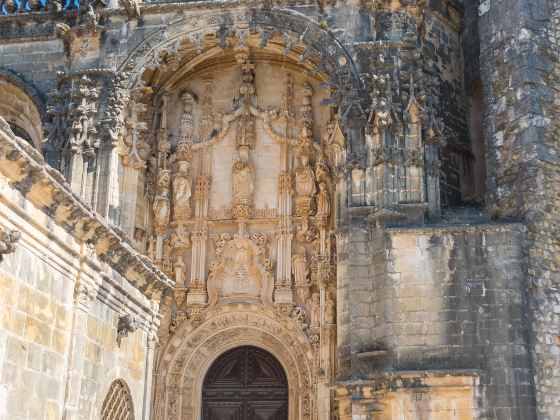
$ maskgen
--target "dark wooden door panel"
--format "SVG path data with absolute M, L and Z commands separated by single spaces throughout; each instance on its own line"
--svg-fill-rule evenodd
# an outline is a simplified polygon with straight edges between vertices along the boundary
M 245 405 L 244 401 L 205 401 L 203 409 L 203 420 L 243 420 L 246 418 L 245 413 Z
M 247 401 L 247 420 L 283 420 L 287 419 L 287 400 L 279 401 L 261 401 Z
M 211 367 L 205 379 L 203 389 L 203 420 L 288 420 L 288 385 L 286 376 L 280 363 L 269 353 L 256 347 L 245 346 L 230 350 L 218 358 Z

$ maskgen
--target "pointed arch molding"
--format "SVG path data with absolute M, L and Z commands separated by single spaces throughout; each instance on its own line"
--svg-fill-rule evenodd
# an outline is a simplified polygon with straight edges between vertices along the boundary
M 118 70 L 130 73 L 129 87 L 133 87 L 140 79 L 144 70 L 163 52 L 173 48 L 180 42 L 190 42 L 195 50 L 201 53 L 201 43 L 207 35 L 215 35 L 223 49 L 227 46 L 226 38 L 233 35 L 244 38 L 252 33 L 259 33 L 262 47 L 266 45 L 269 39 L 275 35 L 282 34 L 288 39 L 295 40 L 304 45 L 305 49 L 298 59 L 303 64 L 309 60 L 313 60 L 317 71 L 327 74 L 329 87 L 338 92 L 337 96 L 343 103 L 365 97 L 359 75 L 351 56 L 342 44 L 328 31 L 305 16 L 286 11 L 270 10 L 242 10 L 223 12 L 213 10 L 206 13 L 180 17 L 170 23 L 163 29 L 159 28 L 144 38 L 126 59 L 121 64 Z
M 273 310 L 261 306 L 236 304 L 218 307 L 208 312 L 203 323 L 194 329 L 190 323 L 184 323 L 169 342 L 160 359 L 155 396 L 155 418 L 162 419 L 185 418 L 199 420 L 201 415 L 202 388 L 205 376 L 212 363 L 223 353 L 238 346 L 250 345 L 258 347 L 269 352 L 278 359 L 286 372 L 289 388 L 289 419 L 311 419 L 315 408 L 311 404 L 315 399 L 313 394 L 312 362 L 313 358 L 312 349 L 307 337 L 293 322 L 278 314 Z

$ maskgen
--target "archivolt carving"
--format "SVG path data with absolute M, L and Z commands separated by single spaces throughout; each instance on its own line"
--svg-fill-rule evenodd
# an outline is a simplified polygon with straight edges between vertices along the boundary
M 197 329 L 183 323 L 176 336 L 181 339 L 171 341 L 161 358 L 156 394 L 160 396 L 156 401 L 155 411 L 157 418 L 166 419 L 184 418 L 199 419 L 202 384 L 207 369 L 218 356 L 233 347 L 250 344 L 261 347 L 272 353 L 282 364 L 287 374 L 290 391 L 290 419 L 311 419 L 314 411 L 312 404 L 314 400 L 312 382 L 313 351 L 307 338 L 294 321 L 288 320 L 261 306 L 253 305 L 225 305 L 208 310 L 205 314 L 205 320 Z
M 181 43 L 192 44 L 195 54 L 203 54 L 202 42 L 208 35 L 216 37 L 218 48 L 226 48 L 230 37 L 235 37 L 239 39 L 238 43 L 243 45 L 247 37 L 253 32 L 258 32 L 260 38 L 259 47 L 265 47 L 274 36 L 282 33 L 284 46 L 282 53 L 289 54 L 299 44 L 305 45 L 303 51 L 296 60 L 301 64 L 316 63 L 309 66 L 314 68 L 314 73 L 321 72 L 329 75 L 328 85 L 333 91 L 332 101 L 348 103 L 362 95 L 362 84 L 351 57 L 335 37 L 316 23 L 304 17 L 294 15 L 284 11 L 240 11 L 236 13 L 218 14 L 214 12 L 207 14 L 197 14 L 196 19 L 189 17 L 177 20 L 168 26 L 165 31 L 156 31 L 143 40 L 133 53 L 120 65 L 121 69 L 131 70 L 130 87 L 138 82 L 145 68 L 158 66 L 162 55 L 168 51 L 174 52 Z

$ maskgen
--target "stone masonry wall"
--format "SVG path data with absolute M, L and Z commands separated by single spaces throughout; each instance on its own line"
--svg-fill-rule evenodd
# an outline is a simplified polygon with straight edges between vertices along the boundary
M 72 326 L 73 282 L 77 275 L 78 265 L 68 263 L 68 259 L 79 252 L 79 246 L 66 235 L 61 235 L 62 243 L 49 240 L 47 234 L 26 223 L 33 234 L 24 235 L 14 253 L 4 257 L 0 267 L 0 311 L 2 318 L 0 333 L 0 418 L 27 419 L 60 419 L 62 415 L 66 381 L 69 346 Z M 16 223 L 25 223 L 2 201 L 0 218 L 15 221 L 10 227 L 19 227 Z M 7 193 L 3 178 L 2 197 Z M 55 235 L 61 233 L 52 226 Z M 45 243 L 49 245 L 50 251 L 45 248 Z M 42 241 L 43 247 L 37 242 Z
M 476 227 L 462 226 L 373 229 L 368 235 L 365 230 L 359 239 L 355 231 L 348 245 L 350 271 L 356 274 L 348 286 L 350 303 L 347 307 L 349 323 L 348 340 L 341 363 L 349 366 L 347 379 L 373 380 L 383 371 L 429 371 L 468 372 L 481 376 L 478 405 L 480 418 L 497 419 L 534 419 L 533 384 L 528 346 L 529 338 L 524 291 L 525 287 L 522 263 L 522 226 L 513 224 L 480 225 Z
M 388 321 L 377 335 L 382 342 L 390 340 L 390 363 L 399 370 L 430 369 L 473 369 L 482 371 L 481 384 L 484 396 L 481 414 L 489 419 L 531 419 L 534 415 L 534 403 L 528 341 L 526 309 L 523 292 L 525 287 L 522 263 L 522 237 L 519 225 L 482 226 L 474 228 L 462 227 L 436 229 L 390 229 L 388 248 L 389 283 L 386 288 L 386 296 L 383 300 Z M 380 316 L 375 310 L 374 317 Z
M 560 206 L 557 186 L 560 179 L 558 156 L 559 68 L 559 52 L 558 31 L 560 2 L 525 0 L 506 1 L 486 0 L 479 5 L 479 30 L 481 42 L 481 76 L 485 91 L 485 133 L 487 145 L 487 166 L 489 170 L 487 183 L 489 207 L 496 217 L 513 216 L 523 220 L 527 227 L 526 255 L 532 326 L 532 349 L 539 419 L 555 419 L 560 411 L 560 349 L 558 319 L 560 312 L 559 276 L 558 271 Z
M 144 410 L 144 399 L 151 397 L 145 395 L 146 368 L 148 349 L 148 345 L 154 344 L 152 341 L 148 342 L 148 334 L 140 328 L 121 341 L 120 346 L 117 339 L 118 312 L 97 299 L 92 305 L 91 311 L 87 318 L 87 338 L 85 346 L 85 354 L 79 412 L 84 419 L 90 419 L 97 418 L 111 382 L 119 378 L 123 379 L 130 389 L 136 416 L 140 417 Z
M 151 300 L 107 263 L 98 258 L 95 249 L 72 235 L 67 228 L 56 222 L 54 212 L 47 212 L 43 206 L 50 199 L 36 186 L 29 187 L 33 193 L 23 196 L 20 185 L 13 180 L 18 171 L 6 163 L 5 151 L 14 144 L 9 144 L 4 131 L 0 130 L 0 233 L 2 243 L 0 255 L 0 418 L 21 419 L 99 419 L 103 402 L 111 382 L 117 379 L 123 380 L 131 391 L 135 418 L 149 416 L 152 364 L 155 335 L 159 321 L 157 316 L 158 304 Z M 124 314 L 133 314 L 137 322 L 134 331 L 119 339 L 117 332 L 119 317 Z M 21 234 L 12 253 L 5 249 L 5 232 L 15 230 Z M 47 178 L 40 181 L 43 188 L 48 182 Z M 22 146 L 24 140 L 11 138 Z M 26 162 L 20 153 L 18 163 Z

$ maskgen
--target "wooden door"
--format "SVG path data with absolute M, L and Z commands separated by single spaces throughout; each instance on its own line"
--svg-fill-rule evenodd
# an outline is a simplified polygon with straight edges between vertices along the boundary
M 203 385 L 202 406 L 204 420 L 288 420 L 288 386 L 285 373 L 279 362 L 270 353 L 255 347 L 246 346 L 233 349 L 225 353 L 214 362 L 208 372 Z

